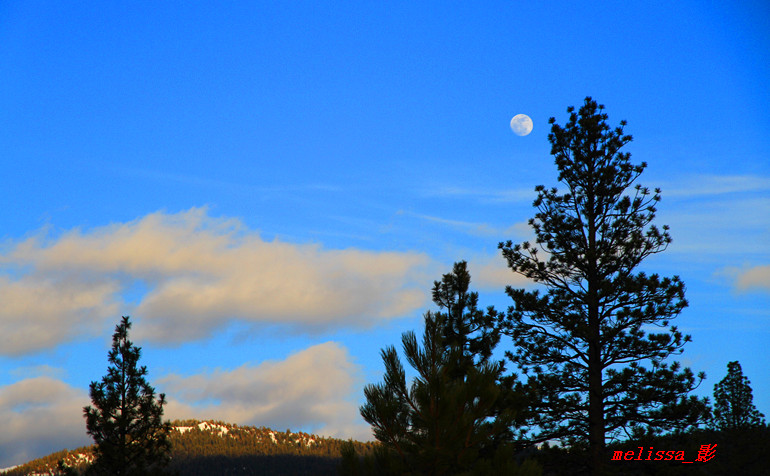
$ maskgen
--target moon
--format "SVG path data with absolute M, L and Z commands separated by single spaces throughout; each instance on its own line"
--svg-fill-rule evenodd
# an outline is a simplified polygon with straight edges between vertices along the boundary
M 517 114 L 511 119 L 510 123 L 510 127 L 514 133 L 520 136 L 525 136 L 529 134 L 533 129 L 533 123 L 530 117 L 524 114 Z

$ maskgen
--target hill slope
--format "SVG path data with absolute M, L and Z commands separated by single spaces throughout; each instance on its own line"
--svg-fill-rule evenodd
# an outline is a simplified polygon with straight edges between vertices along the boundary
M 237 475 L 263 474 L 268 475 L 336 475 L 343 440 L 323 437 L 302 432 L 294 433 L 287 430 L 283 432 L 270 429 L 236 425 L 212 421 L 185 420 L 172 422 L 173 428 L 170 436 L 172 447 L 170 468 L 179 472 L 180 476 Z M 57 475 L 58 461 L 63 460 L 67 466 L 83 468 L 93 460 L 93 446 L 57 452 L 5 471 L 2 476 L 43 475 Z M 374 444 L 354 442 L 358 454 L 366 454 L 372 450 Z

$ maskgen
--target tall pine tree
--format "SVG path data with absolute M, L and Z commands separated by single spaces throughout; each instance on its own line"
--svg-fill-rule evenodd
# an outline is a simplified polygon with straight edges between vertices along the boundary
M 403 333 L 402 340 L 405 357 L 418 374 L 409 387 L 406 381 L 406 373 L 393 346 L 381 351 L 386 370 L 383 384 L 365 386 L 366 403 L 360 413 L 373 427 L 374 435 L 383 444 L 377 460 L 381 474 L 416 475 L 495 474 L 540 474 L 531 462 L 520 468 L 513 460 L 512 429 L 516 424 L 516 408 L 524 405 L 511 387 L 512 379 L 504 379 L 504 362 L 491 360 L 492 351 L 501 338 L 494 328 L 496 313 L 491 307 L 486 312 L 477 308 L 478 294 L 467 291 L 471 280 L 464 261 L 455 264 L 452 273 L 444 275 L 441 282 L 434 282 L 433 299 L 443 312 L 429 312 L 424 315 L 425 329 L 421 347 L 414 332 Z
M 738 361 L 727 363 L 728 372 L 727 376 L 714 386 L 715 405 L 713 415 L 712 426 L 720 430 L 729 429 L 744 429 L 764 425 L 764 415 L 757 410 L 753 403 L 753 397 L 750 382 L 743 374 L 742 369 Z
M 541 290 L 505 289 L 514 303 L 501 321 L 502 331 L 511 337 L 517 349 L 507 354 L 529 377 L 529 384 L 538 393 L 531 423 L 541 430 L 532 436 L 535 441 L 558 439 L 589 444 L 592 472 L 599 475 L 603 464 L 606 438 L 655 433 L 694 424 L 702 420 L 707 404 L 687 394 L 699 384 L 689 368 L 681 369 L 679 363 L 666 364 L 665 359 L 679 352 L 690 339 L 668 323 L 687 306 L 684 283 L 677 277 L 663 277 L 638 270 L 645 258 L 665 250 L 671 240 L 667 225 L 660 229 L 652 224 L 661 193 L 634 183 L 647 165 L 631 165 L 629 153 L 620 151 L 632 138 L 624 132 L 625 121 L 611 130 L 602 107 L 589 97 L 578 111 L 568 107 L 569 120 L 563 128 L 551 118 L 550 148 L 564 189 L 536 187 L 535 216 L 529 221 L 537 240 L 514 245 L 510 240 L 499 245 L 511 269 L 541 285 Z M 658 327 L 664 332 L 649 332 Z
M 131 326 L 129 317 L 123 316 L 113 335 L 112 348 L 108 354 L 109 368 L 101 382 L 90 382 L 91 405 L 84 408 L 87 431 L 96 443 L 95 461 L 89 469 L 90 474 L 118 476 L 132 476 L 162 474 L 169 461 L 170 443 L 169 439 L 170 423 L 162 420 L 165 395 L 161 393 L 156 401 L 154 388 L 145 380 L 147 367 L 138 367 L 141 350 L 129 340 L 128 332 Z

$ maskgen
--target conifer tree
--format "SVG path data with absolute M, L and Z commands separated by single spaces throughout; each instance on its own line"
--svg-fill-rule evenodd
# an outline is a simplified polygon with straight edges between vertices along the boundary
M 485 312 L 477 308 L 478 294 L 467 291 L 471 279 L 464 262 L 455 263 L 453 271 L 433 286 L 433 300 L 444 312 L 427 312 L 424 317 L 425 329 L 421 347 L 414 332 L 405 332 L 402 337 L 403 351 L 408 362 L 419 374 L 408 387 L 406 375 L 395 348 L 391 346 L 381 352 L 386 371 L 383 384 L 367 385 L 364 391 L 367 401 L 361 408 L 361 414 L 373 427 L 375 437 L 382 443 L 382 450 L 375 455 L 381 474 L 447 475 L 452 474 L 539 474 L 539 470 L 528 463 L 526 467 L 518 467 L 513 460 L 512 429 L 516 422 L 516 406 L 522 406 L 512 388 L 512 379 L 504 377 L 504 362 L 491 360 L 492 351 L 501 337 L 493 328 L 497 315 L 491 307 Z
M 639 270 L 645 258 L 665 250 L 671 241 L 667 225 L 660 229 L 652 223 L 661 194 L 635 183 L 647 164 L 632 165 L 629 153 L 620 150 L 633 139 L 624 132 L 625 120 L 612 130 L 602 107 L 589 97 L 578 111 L 568 107 L 569 120 L 563 128 L 551 117 L 549 140 L 563 189 L 536 186 L 535 217 L 529 220 L 537 241 L 514 245 L 510 240 L 499 245 L 510 269 L 540 285 L 540 290 L 505 288 L 514 303 L 501 321 L 502 331 L 511 338 L 517 349 L 507 354 L 529 378 L 529 385 L 538 393 L 531 423 L 541 430 L 531 436 L 535 442 L 556 439 L 589 445 L 592 473 L 601 474 L 606 440 L 647 433 L 658 433 L 699 423 L 707 412 L 706 402 L 687 395 L 699 383 L 690 369 L 665 361 L 669 356 L 678 354 L 691 338 L 668 324 L 687 306 L 684 284 L 678 276 L 664 277 Z
M 90 382 L 91 405 L 84 408 L 87 431 L 96 443 L 95 461 L 88 471 L 92 474 L 119 476 L 130 476 L 162 474 L 169 461 L 170 443 L 169 439 L 170 423 L 162 420 L 165 395 L 161 393 L 156 401 L 154 388 L 146 382 L 147 367 L 138 367 L 141 349 L 133 345 L 128 335 L 131 324 L 128 316 L 123 316 L 113 335 L 112 347 L 108 355 L 109 367 L 101 382 Z
M 738 361 L 727 363 L 728 372 L 727 376 L 714 386 L 715 405 L 713 415 L 712 426 L 720 430 L 731 429 L 742 429 L 764 425 L 764 415 L 757 410 L 753 403 L 753 397 L 749 379 L 743 375 L 742 369 Z

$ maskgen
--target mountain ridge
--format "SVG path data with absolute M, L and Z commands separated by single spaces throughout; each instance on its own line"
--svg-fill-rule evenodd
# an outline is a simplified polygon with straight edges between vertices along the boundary
M 172 422 L 170 438 L 172 444 L 170 469 L 182 476 L 234 475 L 243 474 L 298 475 L 336 475 L 342 446 L 351 441 L 359 455 L 372 452 L 375 442 L 361 442 L 321 436 L 304 432 L 278 431 L 267 427 L 245 426 L 214 420 L 177 420 Z M 54 476 L 62 474 L 57 468 L 60 460 L 68 467 L 82 470 L 94 459 L 94 445 L 68 450 L 62 450 L 17 466 L 0 470 L 2 476 Z

